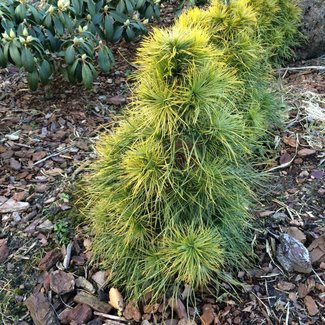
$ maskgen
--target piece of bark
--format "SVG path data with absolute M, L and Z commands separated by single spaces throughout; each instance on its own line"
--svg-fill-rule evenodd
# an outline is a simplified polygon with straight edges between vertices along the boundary
M 202 325 L 208 325 L 212 324 L 214 320 L 216 315 L 215 314 L 214 309 L 211 304 L 205 304 L 202 308 L 203 313 L 202 313 L 201 317 Z
M 62 258 L 62 254 L 60 249 L 56 248 L 46 253 L 46 254 L 40 261 L 38 265 L 38 267 L 40 270 L 47 271 L 53 266 Z
M 188 313 L 187 315 L 186 309 L 183 303 L 180 299 L 170 299 L 169 302 L 169 304 L 174 311 L 176 312 L 178 319 L 187 319 L 188 317 Z
M 142 316 L 140 311 L 136 303 L 137 302 L 131 301 L 126 306 L 123 312 L 123 316 L 128 320 L 133 320 L 137 322 L 140 322 Z
M 93 314 L 92 310 L 88 305 L 82 304 L 78 304 L 78 305 L 71 309 L 66 309 L 62 312 L 60 316 L 60 320 L 62 324 L 69 324 L 72 322 L 76 325 L 82 325 L 84 324 L 92 318 Z
M 74 290 L 75 285 L 74 276 L 71 274 L 60 270 L 56 270 L 50 274 L 50 288 L 56 293 L 60 295 L 62 295 L 70 292 Z
M 287 229 L 287 233 L 291 236 L 299 241 L 304 244 L 306 241 L 306 237 L 305 235 L 299 228 L 295 227 L 290 227 Z
M 7 244 L 7 239 L 0 239 L 0 263 L 3 263 L 7 258 L 9 254 L 9 250 Z
M 310 316 L 314 316 L 319 313 L 319 310 L 313 298 L 312 297 L 307 295 L 304 299 L 304 302 Z
M 1 204 L 0 202 L 0 213 L 9 213 L 23 211 L 28 209 L 30 205 L 29 204 L 28 202 L 20 202 L 14 200 L 14 199 L 10 199 Z
M 317 264 L 323 262 L 325 262 L 325 235 L 322 235 L 313 241 L 308 248 L 310 255 L 312 264 Z
M 60 324 L 48 300 L 44 294 L 42 293 L 37 293 L 39 294 L 32 295 L 28 298 L 26 299 L 25 303 L 28 309 L 33 320 L 35 325 L 58 325 Z
M 104 313 L 109 313 L 113 307 L 108 304 L 101 301 L 99 299 L 92 295 L 85 292 L 80 292 L 74 297 L 74 301 L 77 303 L 81 304 L 85 304 L 91 307 L 93 310 Z

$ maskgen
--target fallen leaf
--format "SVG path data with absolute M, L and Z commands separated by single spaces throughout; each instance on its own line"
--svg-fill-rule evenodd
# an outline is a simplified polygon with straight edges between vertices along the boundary
M 121 294 L 117 288 L 113 288 L 113 286 L 109 291 L 109 303 L 112 307 L 116 309 L 116 310 L 123 311 L 124 307 L 124 303 L 123 298 Z
M 297 144 L 297 141 L 295 137 L 293 136 L 284 136 L 283 139 L 282 139 L 284 143 L 294 148 L 296 148 Z

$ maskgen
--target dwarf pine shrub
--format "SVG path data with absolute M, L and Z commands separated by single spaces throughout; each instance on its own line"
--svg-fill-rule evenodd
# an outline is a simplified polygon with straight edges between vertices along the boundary
M 185 283 L 195 291 L 216 283 L 225 276 L 224 271 L 240 270 L 249 264 L 251 257 L 247 236 L 249 225 L 249 215 L 248 210 L 252 196 L 251 188 L 258 177 L 248 164 L 252 148 L 259 145 L 255 140 L 258 129 L 248 123 L 247 110 L 254 109 L 264 131 L 264 117 L 260 112 L 260 107 L 270 100 L 268 91 L 254 92 L 252 88 L 267 82 L 268 72 L 260 71 L 267 60 L 257 36 L 257 20 L 255 12 L 246 0 L 231 1 L 231 7 L 217 3 L 207 10 L 193 9 L 180 18 L 174 27 L 167 29 L 154 29 L 151 35 L 143 41 L 138 53 L 137 62 L 139 68 L 136 74 L 132 101 L 116 128 L 101 136 L 97 146 L 98 160 L 91 165 L 92 172 L 85 178 L 86 203 L 85 212 L 94 232 L 93 250 L 95 258 L 100 258 L 104 268 L 110 270 L 110 283 L 124 289 L 127 298 L 138 299 L 149 293 L 153 301 L 171 295 L 176 295 Z

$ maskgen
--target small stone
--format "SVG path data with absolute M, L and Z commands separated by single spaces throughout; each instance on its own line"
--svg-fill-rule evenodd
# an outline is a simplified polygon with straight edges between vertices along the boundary
M 81 288 L 93 294 L 95 293 L 95 289 L 94 287 L 86 278 L 82 277 L 78 277 L 75 281 L 76 286 L 77 288 Z
M 325 173 L 325 172 L 318 170 L 313 170 L 311 173 L 311 177 L 315 179 L 319 180 L 324 177 Z
M 50 286 L 51 290 L 52 290 L 59 295 L 62 295 L 70 292 L 74 290 L 75 285 L 74 276 L 71 274 L 60 270 L 56 270 L 50 274 Z
M 36 227 L 36 231 L 37 230 L 44 233 L 48 233 L 52 231 L 54 227 L 53 223 L 49 220 L 48 219 L 46 220 L 42 223 Z
M 272 221 L 276 223 L 280 223 L 286 221 L 288 218 L 287 214 L 286 214 L 282 212 L 278 212 L 274 213 L 271 217 Z
M 277 258 L 280 263 L 284 269 L 288 272 L 310 273 L 312 271 L 312 267 L 308 250 L 306 248 L 301 242 L 292 237 L 287 234 L 283 234 L 279 237 L 280 243 L 278 246 L 277 253 Z
M 94 273 L 91 278 L 97 284 L 99 289 L 104 287 L 106 283 L 107 273 L 104 271 L 97 271 L 99 272 Z
M 38 267 L 40 270 L 47 271 L 53 266 L 62 258 L 62 254 L 60 249 L 56 248 L 46 253 L 46 254 L 41 260 L 39 263 Z
M 306 148 L 299 150 L 297 154 L 300 157 L 306 157 L 314 154 L 317 152 L 313 149 Z
M 309 172 L 305 170 L 303 171 L 299 174 L 299 177 L 304 178 L 308 178 L 309 174 Z

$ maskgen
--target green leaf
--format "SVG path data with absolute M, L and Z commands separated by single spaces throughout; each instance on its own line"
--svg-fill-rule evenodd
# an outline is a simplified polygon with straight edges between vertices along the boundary
M 50 77 L 52 73 L 50 63 L 46 60 L 44 60 L 40 66 L 39 71 L 39 77 L 43 85 L 44 83 L 44 85 L 48 84 Z
M 44 24 L 47 28 L 52 29 L 52 19 L 51 15 L 48 14 L 45 18 L 44 20 Z
M 124 13 L 125 7 L 125 5 L 124 0 L 120 0 L 116 7 L 116 11 L 119 13 Z
M 88 10 L 90 15 L 93 16 L 96 14 L 96 6 L 93 0 L 86 0 L 88 6 Z
M 106 34 L 106 37 L 108 41 L 111 41 L 113 37 L 114 33 L 114 21 L 112 17 L 108 15 L 105 18 L 104 22 L 104 26 Z
M 7 66 L 7 62 L 4 52 L 2 48 L 0 48 L 0 67 L 5 68 Z
M 30 50 L 26 47 L 24 47 L 21 53 L 21 58 L 22 64 L 26 71 L 29 72 L 33 72 L 35 69 L 35 62 L 34 57 Z
M 135 9 L 139 10 L 139 9 L 143 7 L 146 1 L 147 0 L 137 0 L 136 3 Z
M 132 2 L 129 0 L 125 0 L 126 9 L 128 14 L 131 15 L 133 14 L 134 10 L 134 8 Z
M 136 35 L 132 28 L 128 27 L 126 30 L 127 39 L 128 41 L 132 41 L 136 36 Z
M 100 24 L 101 21 L 103 16 L 101 13 L 98 13 L 92 17 L 92 21 L 94 25 L 96 25 Z
M 118 26 L 114 31 L 113 38 L 112 36 L 112 41 L 113 43 L 118 41 L 118 39 L 119 41 L 123 33 L 124 27 L 125 26 Z
M 26 5 L 20 4 L 16 7 L 15 12 L 16 17 L 17 17 L 22 21 L 24 20 L 26 16 L 27 10 L 25 6 Z
M 32 13 L 34 17 L 36 23 L 40 24 L 42 18 L 44 14 L 44 13 L 38 11 L 35 7 L 36 6 L 30 5 L 28 5 L 28 11 L 29 9 Z
M 65 62 L 70 65 L 71 64 L 73 63 L 75 59 L 76 53 L 75 49 L 73 45 L 72 45 L 68 47 L 65 52 Z
M 76 15 L 79 15 L 81 13 L 81 9 L 82 5 L 80 2 L 80 0 L 72 0 L 72 7 Z
M 64 24 L 67 29 L 70 33 L 73 33 L 73 30 L 74 24 L 71 18 L 68 14 L 64 13 L 63 14 L 64 20 Z
M 154 13 L 153 9 L 151 5 L 149 5 L 145 12 L 145 16 L 147 19 L 151 19 L 154 15 Z
M 82 68 L 82 79 L 83 83 L 87 89 L 91 89 L 93 84 L 93 76 L 92 72 L 87 63 L 83 63 Z
M 54 24 L 55 28 L 55 29 L 59 35 L 63 35 L 64 33 L 64 27 L 62 23 L 59 18 L 54 16 L 53 19 Z
M 98 62 L 99 66 L 103 72 L 108 72 L 111 67 L 111 64 L 110 59 L 106 51 L 102 48 L 101 48 L 98 53 Z
M 19 50 L 17 46 L 16 46 L 12 43 L 11 43 L 9 48 L 9 52 L 11 60 L 13 61 L 16 66 L 20 67 L 21 65 L 21 55 Z
M 28 85 L 31 90 L 34 91 L 36 90 L 38 86 L 39 76 L 37 71 L 36 70 L 30 73 L 28 73 L 27 78 Z

